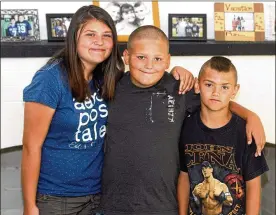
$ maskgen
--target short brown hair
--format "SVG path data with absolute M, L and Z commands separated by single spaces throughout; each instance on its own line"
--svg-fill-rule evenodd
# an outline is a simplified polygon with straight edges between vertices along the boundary
M 233 72 L 235 77 L 235 83 L 237 83 L 238 79 L 236 67 L 233 64 L 228 58 L 220 56 L 214 56 L 203 64 L 201 68 L 198 76 L 199 81 L 201 77 L 205 71 L 208 67 L 215 70 L 219 72 L 225 72 L 225 73 L 229 72 Z
M 168 48 L 168 53 L 169 51 L 169 42 L 168 38 L 164 32 L 159 28 L 152 25 L 145 25 L 140 27 L 139 27 L 132 32 L 129 37 L 127 45 L 127 49 L 130 49 L 131 47 L 132 42 L 137 39 L 142 39 L 146 38 L 147 39 L 164 40 L 164 41 Z

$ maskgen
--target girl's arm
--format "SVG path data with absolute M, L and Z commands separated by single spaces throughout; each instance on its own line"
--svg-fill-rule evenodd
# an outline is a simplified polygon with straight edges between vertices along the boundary
M 179 215 L 187 215 L 189 203 L 190 188 L 190 184 L 188 174 L 187 172 L 180 171 L 179 177 L 178 180 L 177 192 L 179 211 Z
M 260 208 L 261 194 L 261 176 L 259 176 L 255 178 L 246 182 L 246 215 L 259 215 Z
M 38 215 L 39 213 L 38 209 L 36 205 L 36 197 L 37 187 L 40 169 L 41 159 L 41 149 L 48 131 L 55 110 L 47 106 L 38 103 L 30 102 L 26 102 L 24 112 L 24 124 L 23 139 L 22 162 L 21 172 L 22 186 L 23 195 L 24 203 L 24 215 Z

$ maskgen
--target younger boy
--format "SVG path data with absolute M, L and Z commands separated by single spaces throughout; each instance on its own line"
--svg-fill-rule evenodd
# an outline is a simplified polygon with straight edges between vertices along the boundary
M 213 57 L 204 63 L 200 70 L 198 79 L 196 85 L 196 92 L 201 94 L 201 109 L 185 119 L 180 140 L 180 158 L 181 172 L 179 176 L 178 187 L 179 215 L 187 214 L 189 204 L 189 214 L 200 214 L 209 215 L 230 214 L 241 215 L 246 213 L 248 215 L 259 214 L 260 206 L 260 196 L 261 190 L 260 175 L 269 169 L 268 168 L 263 153 L 259 158 L 254 156 L 256 148 L 256 144 L 246 145 L 246 138 L 245 121 L 230 111 L 229 106 L 230 100 L 234 98 L 239 88 L 237 81 L 237 72 L 235 67 L 230 60 L 224 57 Z
M 13 18 L 11 18 L 11 20 L 10 24 L 7 29 L 7 36 L 16 37 L 17 35 L 17 27 L 15 23 L 15 19 Z

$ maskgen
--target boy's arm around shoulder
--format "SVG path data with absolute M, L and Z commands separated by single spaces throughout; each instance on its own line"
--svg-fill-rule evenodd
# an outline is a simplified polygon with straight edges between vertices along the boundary
M 247 140 L 248 144 L 251 144 L 254 137 L 257 147 L 256 151 L 255 156 L 261 156 L 261 151 L 263 150 L 266 140 L 264 129 L 264 128 L 260 119 L 259 116 L 255 113 L 236 103 L 232 101 L 230 103 L 230 110 L 242 118 L 247 121 L 246 128 L 246 132 Z
M 188 70 L 184 68 L 179 66 L 176 66 L 172 68 L 171 73 L 176 80 L 180 80 L 179 89 L 179 94 L 185 94 L 185 93 L 193 88 L 195 81 L 192 73 Z
M 191 114 L 200 109 L 201 102 L 200 99 L 200 94 L 197 94 L 194 89 L 194 88 L 190 90 L 184 95 L 182 96 L 185 96 L 185 103 L 186 111 Z

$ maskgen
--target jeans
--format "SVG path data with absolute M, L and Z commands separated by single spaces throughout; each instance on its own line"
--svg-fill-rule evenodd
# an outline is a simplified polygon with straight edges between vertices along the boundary
M 68 197 L 56 196 L 41 194 L 38 193 L 36 199 L 36 203 L 39 210 L 39 214 L 42 215 L 96 215 L 96 210 L 98 207 L 100 203 L 100 194 L 96 194 L 92 195 L 77 197 Z

